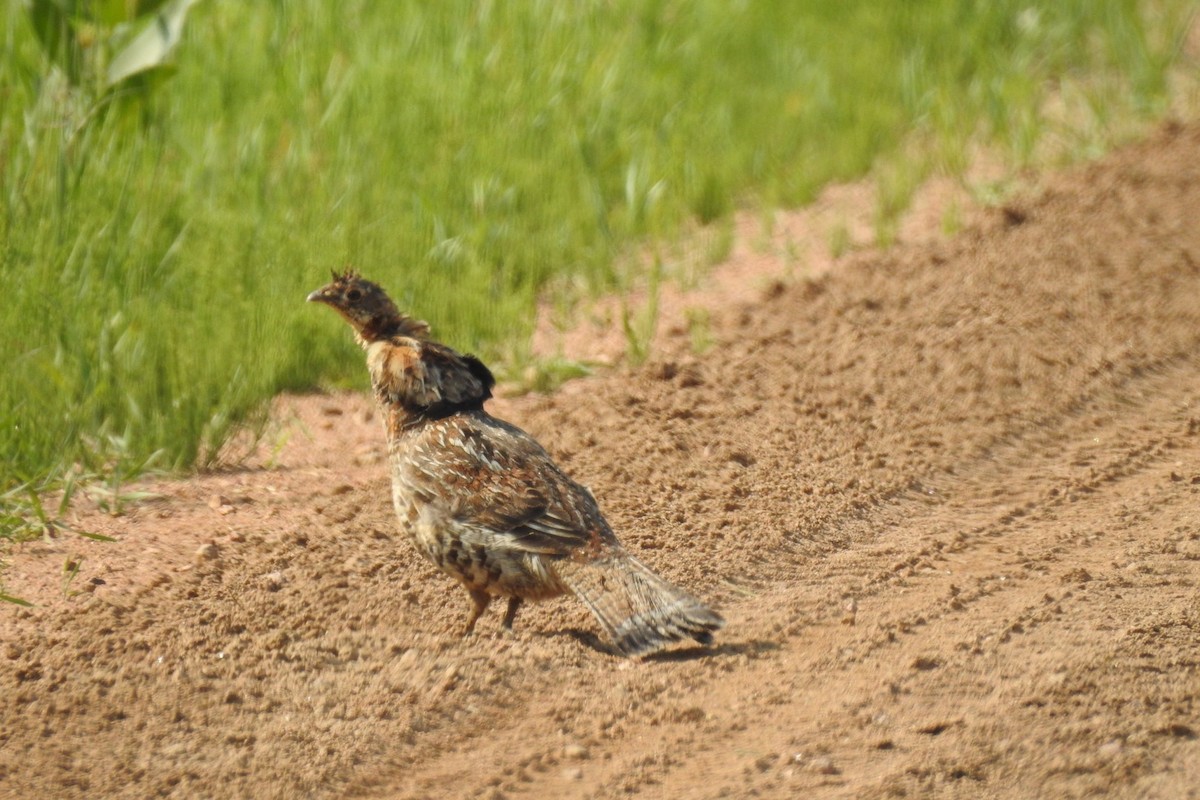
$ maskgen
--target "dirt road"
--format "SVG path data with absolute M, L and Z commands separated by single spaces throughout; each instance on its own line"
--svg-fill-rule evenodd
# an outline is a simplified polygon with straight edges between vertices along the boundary
M 362 396 L 309 397 L 282 402 L 279 423 L 244 469 L 145 486 L 163 496 L 111 518 L 80 502 L 79 524 L 121 539 L 106 546 L 63 537 L 15 551 L 6 586 L 40 604 L 0 618 L 0 797 L 736 798 L 749 797 L 1200 797 L 1200 129 L 1179 129 L 1050 181 L 1036 198 L 1019 201 L 949 243 L 854 256 L 825 278 L 769 287 L 758 302 L 714 316 L 715 347 L 694 357 L 682 337 L 645 368 L 572 383 L 552 397 L 499 401 L 495 410 L 537 435 L 576 478 L 591 486 L 625 543 L 662 573 L 718 605 L 729 620 L 716 645 L 632 663 L 607 652 L 586 612 L 568 599 L 527 608 L 514 635 L 501 636 L 495 610 L 470 640 L 457 638 L 468 601 L 393 532 L 380 426 Z M 66 557 L 81 565 L 73 581 L 59 580 Z

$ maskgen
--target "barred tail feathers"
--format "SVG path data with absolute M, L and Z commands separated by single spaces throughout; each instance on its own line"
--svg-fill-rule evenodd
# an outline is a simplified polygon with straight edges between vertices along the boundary
M 621 653 L 632 656 L 651 654 L 674 642 L 689 638 L 711 645 L 713 633 L 724 625 L 723 617 L 686 592 L 662 579 L 643 563 L 625 553 L 617 553 L 588 562 L 563 561 L 555 565 L 561 581 L 592 611 Z

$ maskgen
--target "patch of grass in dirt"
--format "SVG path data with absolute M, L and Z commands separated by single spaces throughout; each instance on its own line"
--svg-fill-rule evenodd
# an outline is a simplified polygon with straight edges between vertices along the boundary
M 1018 163 L 1033 158 L 1048 136 L 1075 136 L 1083 149 L 1104 145 L 1113 119 L 1156 117 L 1167 107 L 1167 73 L 1177 61 L 1191 3 L 1182 0 L 1037 2 L 814 3 L 634 0 L 587 4 L 452 2 L 432 4 L 300 1 L 284 3 L 200 3 L 192 10 L 172 76 L 140 100 L 116 101 L 106 113 L 83 114 L 34 37 L 23 2 L 0 9 L 0 260 L 6 292 L 0 307 L 0 488 L 57 486 L 70 471 L 132 473 L 202 464 L 275 393 L 326 383 L 363 385 L 362 363 L 337 321 L 304 305 L 303 298 L 333 268 L 349 261 L 384 283 L 449 341 L 493 359 L 528 337 L 537 295 L 549 281 L 570 276 L 592 292 L 621 286 L 621 264 L 647 242 L 679 238 L 691 223 L 720 221 L 741 205 L 794 206 L 810 201 L 825 184 L 890 168 L 877 225 L 884 234 L 924 170 L 960 171 L 970 142 L 998 143 Z M 1083 109 L 1085 124 L 1062 128 L 1043 112 L 1052 92 L 1068 106 L 1064 126 Z M 892 167 L 916 137 L 926 145 L 919 169 Z M 642 342 L 651 312 L 625 318 L 631 344 Z

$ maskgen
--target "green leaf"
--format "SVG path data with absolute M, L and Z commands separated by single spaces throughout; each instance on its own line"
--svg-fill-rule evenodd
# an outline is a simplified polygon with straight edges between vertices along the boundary
M 92 15 L 95 20 L 107 26 L 113 26 L 131 19 L 135 11 L 126 0 L 96 0 L 92 4 L 90 10 Z
M 94 0 L 88 10 L 94 19 L 108 26 L 113 26 L 143 17 L 154 12 L 164 5 L 167 0 Z
M 138 74 L 163 67 L 182 37 L 184 23 L 189 9 L 199 0 L 172 0 L 158 11 L 148 23 L 113 59 L 109 66 L 106 85 L 111 87 Z
M 78 18 L 77 3 L 70 0 L 32 0 L 28 8 L 31 24 L 46 56 L 51 60 L 58 63 L 64 70 L 72 84 L 78 85 L 81 74 L 82 60 L 73 24 Z
M 51 0 L 32 0 L 28 8 L 31 24 L 45 54 L 52 59 L 57 60 L 58 52 L 65 37 L 69 36 L 69 29 L 68 20 L 59 5 Z
M 32 607 L 33 604 L 20 598 L 19 598 L 2 593 L 0 593 L 0 602 L 6 602 L 25 607 Z
M 100 534 L 76 529 L 72 529 L 74 533 L 85 538 L 97 541 L 106 542 L 116 542 L 119 541 L 115 538 Z
M 140 490 L 132 490 L 125 492 L 121 492 L 120 495 L 121 500 L 127 502 L 137 502 L 149 500 L 158 500 L 164 497 L 162 493 Z
M 43 526 L 50 522 L 36 490 L 30 484 L 26 488 L 31 510 Z

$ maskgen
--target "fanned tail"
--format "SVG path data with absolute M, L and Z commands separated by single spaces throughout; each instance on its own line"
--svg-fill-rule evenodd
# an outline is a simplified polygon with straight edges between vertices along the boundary
M 560 561 L 555 566 L 561 580 L 593 613 L 622 653 L 632 656 L 651 654 L 674 642 L 690 638 L 706 645 L 711 644 L 714 632 L 724 625 L 723 618 L 691 595 L 659 577 L 640 561 L 622 551 L 588 562 Z

